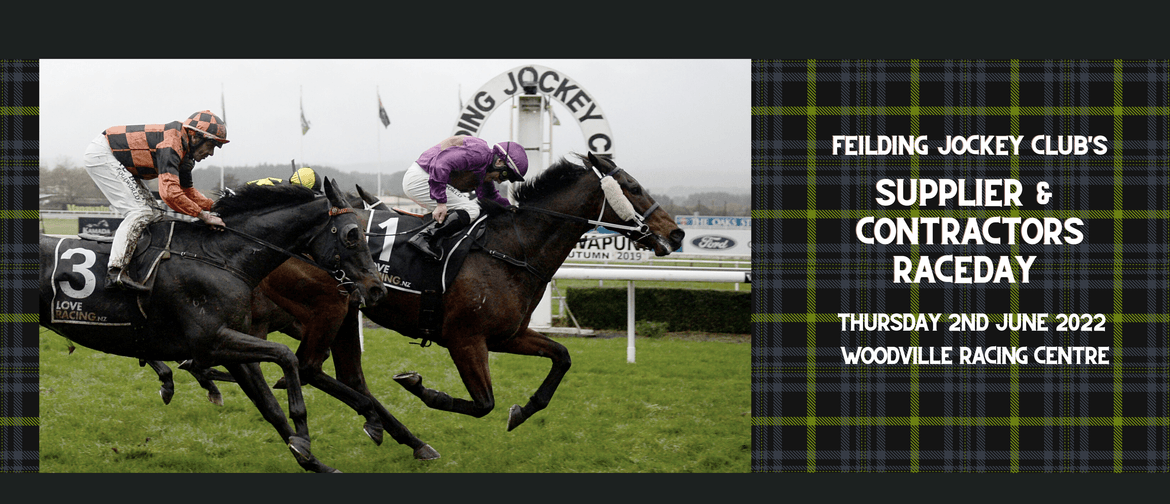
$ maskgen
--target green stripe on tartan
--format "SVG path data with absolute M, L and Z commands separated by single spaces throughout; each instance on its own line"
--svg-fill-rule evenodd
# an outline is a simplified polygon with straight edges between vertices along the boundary
M 0 210 L 0 219 L 39 219 L 40 215 L 38 210 Z
M 841 320 L 836 313 L 753 313 L 751 319 L 752 323 L 807 323 L 811 322 L 822 323 L 834 322 L 839 324 Z M 1102 313 L 1107 323 L 1170 323 L 1170 314 L 1132 314 Z M 942 313 L 938 321 L 940 330 L 944 330 L 952 321 L 947 319 L 952 315 L 965 315 L 956 313 Z M 1003 322 L 1003 313 L 993 314 L 987 314 L 990 323 Z M 1055 330 L 1056 323 L 1055 314 L 1049 314 L 1047 321 L 1048 330 Z M 1088 333 L 1093 331 L 1066 331 L 1072 333 Z M 1091 325 L 1096 326 L 1099 320 L 1093 320 Z M 920 314 L 916 312 L 912 312 L 916 316 Z
M 30 107 L 1 106 L 0 109 L 0 116 L 24 116 L 39 115 L 39 107 L 34 106 Z
M 826 426 L 830 427 L 881 426 L 999 427 L 1006 426 L 1037 427 L 1080 427 L 1111 426 L 1116 428 L 1125 427 L 1161 427 L 1170 426 L 1170 417 L 909 417 L 834 417 L 830 416 L 810 417 L 786 417 L 752 417 L 752 426 Z
M 0 426 L 8 427 L 9 426 L 30 426 L 34 427 L 40 425 L 40 421 L 39 417 L 0 417 Z
M 0 314 L 0 323 L 39 323 L 39 313 L 18 313 L 16 314 Z
M 807 208 L 811 214 L 816 207 L 816 105 L 816 71 L 815 60 L 809 60 L 807 64 L 807 162 L 807 176 L 808 182 L 807 195 Z M 810 418 L 815 417 L 816 397 L 816 327 L 814 323 L 806 323 L 807 371 L 806 383 L 807 391 L 806 411 Z M 815 296 L 816 284 L 816 218 L 808 218 L 806 226 L 808 237 L 808 263 L 813 266 L 808 269 L 807 278 L 807 310 L 809 314 L 815 314 L 816 300 Z M 807 432 L 807 472 L 816 472 L 816 446 L 815 429 L 811 428 Z
M 1170 219 L 1170 210 L 1031 210 L 977 209 L 966 210 L 956 209 L 933 209 L 927 208 L 916 211 L 911 209 L 826 209 L 804 210 L 752 210 L 751 218 L 772 219 L 854 219 L 871 216 L 876 218 L 946 217 L 964 218 L 973 217 L 979 219 L 994 217 L 1013 217 L 1032 218 L 1055 217 L 1076 217 L 1084 219 L 1120 219 L 1127 220 L 1150 219 Z
M 920 116 L 1113 116 L 1118 114 L 1130 116 L 1161 116 L 1170 115 L 1170 107 L 1142 107 L 1134 106 L 1126 107 L 1092 106 L 1070 107 L 964 106 L 920 106 L 916 107 L 898 106 L 820 106 L 813 107 L 802 106 L 762 106 L 750 108 L 753 116 L 794 115 L 798 116 L 807 114 L 837 116 L 887 116 L 916 114 Z
M 1123 209 L 1123 160 L 1122 156 L 1123 146 L 1122 96 L 1123 86 L 1122 60 L 1114 60 L 1114 134 L 1114 148 L 1113 152 L 1114 166 L 1114 210 Z M 1123 221 L 1115 216 L 1114 223 L 1114 263 L 1116 267 L 1114 274 L 1114 313 L 1123 312 L 1122 262 L 1123 264 L 1122 245 Z M 1121 367 L 1122 329 L 1119 323 L 1113 327 L 1114 342 L 1114 389 L 1113 393 L 1114 415 L 1118 417 L 1122 416 L 1122 372 Z M 1120 426 L 1116 426 L 1113 431 L 1114 437 L 1114 472 L 1121 472 L 1123 468 L 1122 433 Z

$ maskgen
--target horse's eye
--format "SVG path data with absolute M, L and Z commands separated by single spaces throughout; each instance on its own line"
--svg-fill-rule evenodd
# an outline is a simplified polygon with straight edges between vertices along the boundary
M 361 235 L 359 230 L 356 224 L 349 224 L 343 229 L 342 240 L 344 245 L 348 248 L 352 248 L 356 247 Z
M 630 186 L 629 191 L 631 194 L 636 196 L 641 194 L 642 193 L 642 189 L 639 185 L 635 184 Z

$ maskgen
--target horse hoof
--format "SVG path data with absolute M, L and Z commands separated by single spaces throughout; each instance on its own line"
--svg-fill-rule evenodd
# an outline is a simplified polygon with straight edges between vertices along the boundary
M 208 393 L 208 400 L 212 403 L 218 406 L 223 406 L 223 399 L 221 394 L 215 393 Z
M 524 422 L 525 419 L 522 412 L 522 408 L 518 405 L 514 404 L 509 410 L 509 415 L 508 420 L 507 431 L 512 431 L 516 427 Z
M 160 388 L 159 392 L 162 399 L 165 405 L 169 405 L 173 397 L 174 393 L 173 389 L 168 391 L 164 386 L 164 388 Z
M 282 390 L 287 388 L 286 380 L 285 377 L 281 377 L 277 382 L 273 384 L 272 389 L 277 390 Z
M 423 445 L 414 451 L 414 458 L 418 460 L 435 460 L 440 458 L 440 454 L 428 444 Z
M 383 433 L 383 428 L 379 425 L 367 421 L 362 430 L 379 446 L 382 444 L 384 438 Z
M 401 373 L 394 376 L 393 379 L 403 387 L 408 388 L 420 385 L 422 380 L 421 376 L 417 372 L 411 371 L 409 372 Z
M 288 442 L 288 446 L 299 464 L 306 467 L 315 459 L 311 453 L 309 440 L 295 436 L 291 436 Z

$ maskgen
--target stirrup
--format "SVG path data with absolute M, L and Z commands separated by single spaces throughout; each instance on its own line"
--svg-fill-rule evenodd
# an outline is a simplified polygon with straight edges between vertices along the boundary
M 424 237 L 420 234 L 415 236 L 408 240 L 408 244 L 414 247 L 433 260 L 438 261 L 442 258 L 442 252 L 435 252 L 433 245 Z
M 150 288 L 133 280 L 120 268 L 115 271 L 109 271 L 107 278 L 107 288 L 113 288 L 146 293 L 150 292 Z

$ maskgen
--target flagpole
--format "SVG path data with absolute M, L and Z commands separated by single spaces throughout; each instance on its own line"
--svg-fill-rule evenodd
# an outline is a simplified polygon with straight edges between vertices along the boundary
M 224 116 L 222 118 L 226 125 L 226 113 L 224 99 L 224 95 L 223 84 L 221 81 L 221 112 Z M 220 175 L 221 189 L 221 193 L 226 189 L 224 185 L 224 166 L 221 160 Z
M 380 124 L 376 124 L 378 142 L 377 143 L 377 163 L 376 168 L 378 189 L 377 187 L 377 194 L 380 200 L 382 196 L 381 177 L 381 172 L 382 170 L 380 154 L 380 138 L 381 128 L 377 128 Z M 381 110 L 382 105 L 380 101 L 380 91 L 376 84 L 376 94 L 379 100 L 379 106 Z M 380 123 L 380 117 L 378 122 Z
M 305 132 L 302 125 L 302 135 L 300 145 L 301 160 L 300 165 L 302 168 L 305 164 L 303 160 L 304 160 L 303 148 L 304 146 L 304 138 Z M 303 107 L 303 84 L 300 88 L 300 106 L 302 121 L 304 120 Z

